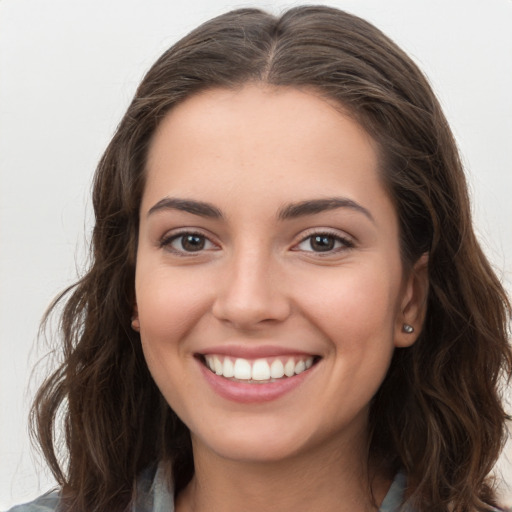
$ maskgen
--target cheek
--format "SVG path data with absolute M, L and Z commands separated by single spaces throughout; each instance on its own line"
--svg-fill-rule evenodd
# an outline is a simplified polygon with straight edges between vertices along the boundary
M 394 325 L 399 303 L 400 274 L 388 271 L 380 271 L 379 265 L 356 267 L 341 269 L 314 283 L 317 292 L 304 295 L 304 310 L 309 316 L 311 321 L 317 324 L 333 340 L 342 339 L 344 344 L 356 343 L 360 345 L 365 340 L 369 341 L 376 337 L 383 339 L 393 338 Z
M 183 273 L 174 273 L 165 268 L 161 270 L 156 269 L 146 272 L 141 268 L 136 277 L 136 294 L 141 333 L 142 339 L 149 343 L 161 343 L 166 346 L 175 343 L 195 326 L 208 306 L 210 300 L 204 286 L 200 286 L 201 281 L 196 279 L 192 281 L 183 277 Z
M 140 329 L 141 343 L 145 359 L 152 376 L 168 403 L 172 404 L 173 409 L 186 417 L 186 402 L 182 395 L 183 388 L 193 392 L 193 384 L 190 380 L 190 366 L 196 364 L 191 353 L 184 342 L 203 316 L 205 309 L 205 296 L 198 287 L 192 286 L 171 273 L 166 269 L 152 269 L 148 272 L 142 267 L 136 271 L 136 292 Z
M 316 282 L 318 293 L 305 295 L 303 304 L 310 323 L 322 334 L 334 356 L 326 359 L 326 364 L 332 364 L 332 394 L 337 395 L 339 389 L 350 390 L 351 403 L 355 409 L 370 401 L 385 377 L 394 351 L 394 327 L 400 291 L 401 267 L 397 266 L 398 271 L 394 272 L 394 267 L 386 266 L 387 272 L 382 271 L 382 265 L 354 265 L 349 268 L 339 269 L 327 278 Z M 342 402 L 347 405 L 344 397 Z

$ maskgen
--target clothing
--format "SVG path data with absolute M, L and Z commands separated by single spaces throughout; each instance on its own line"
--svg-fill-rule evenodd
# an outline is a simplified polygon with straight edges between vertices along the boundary
M 136 502 L 132 507 L 131 512 L 174 512 L 173 491 L 169 487 L 163 475 L 163 471 L 158 469 L 154 477 L 150 474 L 143 474 L 139 479 L 137 486 L 137 492 L 138 498 Z M 398 512 L 403 496 L 406 484 L 406 478 L 405 474 L 400 472 L 396 475 L 390 488 L 378 512 Z M 59 499 L 58 491 L 54 491 L 44 495 L 30 503 L 12 508 L 7 512 L 52 512 L 57 510 Z M 411 508 L 407 507 L 402 512 L 414 512 Z

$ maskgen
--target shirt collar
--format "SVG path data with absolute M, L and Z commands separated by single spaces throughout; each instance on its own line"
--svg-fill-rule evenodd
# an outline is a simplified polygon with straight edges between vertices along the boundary
M 164 466 L 161 464 L 157 467 L 156 472 L 149 470 L 144 472 L 138 480 L 136 500 L 132 508 L 132 512 L 174 512 L 174 491 L 168 480 Z M 401 471 L 397 473 L 380 507 L 379 512 L 397 512 L 402 504 L 407 483 L 407 479 L 405 473 Z M 413 512 L 410 507 L 406 507 L 403 512 Z

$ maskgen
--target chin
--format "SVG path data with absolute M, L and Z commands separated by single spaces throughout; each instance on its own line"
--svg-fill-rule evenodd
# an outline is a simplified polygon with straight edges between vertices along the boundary
M 235 439 L 231 438 L 222 440 L 214 444 L 210 443 L 208 447 L 210 451 L 220 458 L 242 463 L 269 464 L 277 463 L 296 456 L 300 451 L 296 444 L 286 443 L 274 438 L 269 443 L 265 438 L 264 440 L 246 439 Z M 194 450 L 200 449 L 196 442 L 193 442 Z
M 192 433 L 194 456 L 200 452 L 208 452 L 224 459 L 248 463 L 275 463 L 295 456 L 308 447 L 304 441 L 309 436 L 304 432 L 294 431 L 281 425 L 264 425 L 260 422 L 251 426 L 239 426 L 228 429 L 219 429 L 215 432 L 204 432 L 202 436 Z

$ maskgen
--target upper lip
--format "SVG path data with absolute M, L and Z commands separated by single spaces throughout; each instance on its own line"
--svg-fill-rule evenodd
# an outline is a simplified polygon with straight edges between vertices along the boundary
M 229 356 L 234 358 L 253 359 L 272 357 L 297 355 L 308 356 L 316 356 L 317 354 L 308 351 L 300 350 L 288 347 L 269 345 L 261 345 L 256 343 L 253 345 L 222 345 L 209 347 L 199 351 L 198 354 L 203 355 L 218 355 Z

